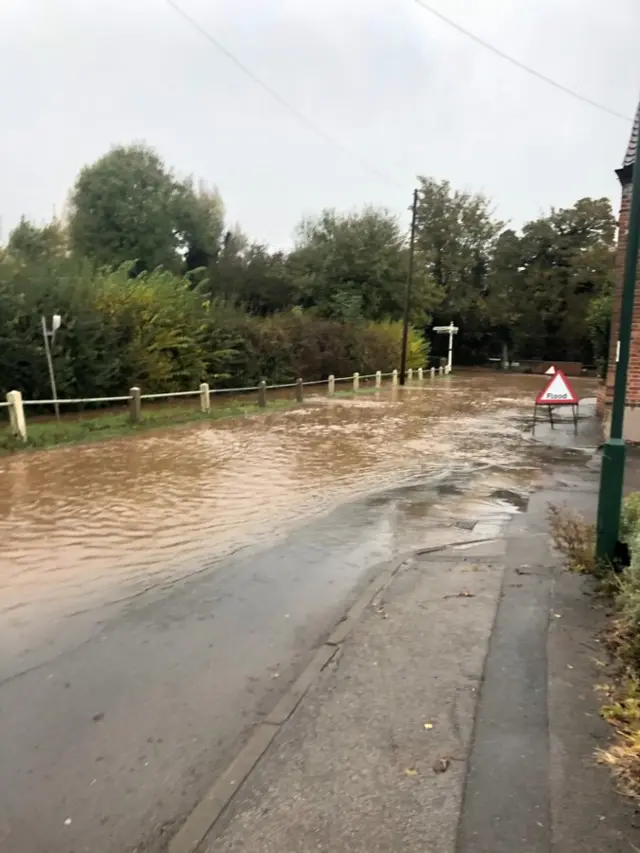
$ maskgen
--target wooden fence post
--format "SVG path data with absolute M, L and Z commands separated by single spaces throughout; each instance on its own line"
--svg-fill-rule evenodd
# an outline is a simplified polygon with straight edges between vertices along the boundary
M 295 398 L 297 402 L 303 402 L 304 395 L 303 388 L 303 378 L 298 378 L 296 382 L 295 394 Z
M 418 380 L 419 382 L 423 382 L 424 376 L 423 368 L 421 367 L 419 368 L 418 369 Z
M 200 397 L 201 411 L 204 413 L 208 413 L 210 410 L 210 388 L 208 383 L 200 383 Z
M 375 375 L 375 385 L 376 389 L 380 389 L 382 384 L 382 372 L 378 370 Z
M 393 387 L 397 387 L 398 383 L 398 370 L 394 369 L 392 373 L 392 385 Z
M 266 389 L 266 381 L 262 380 L 259 384 L 258 395 L 258 404 L 260 408 L 265 408 L 267 404 Z
M 335 377 L 332 373 L 328 378 L 328 396 L 333 396 L 335 393 Z
M 411 368 L 410 367 L 407 371 L 407 379 L 409 383 L 411 383 L 413 379 L 413 369 Z
M 26 442 L 27 440 L 27 430 L 22 395 L 20 391 L 13 390 L 6 394 L 6 400 L 9 404 L 9 410 L 10 426 L 12 434 Z
M 139 387 L 135 386 L 130 389 L 130 421 L 135 424 L 140 423 L 141 417 L 141 391 Z
M 359 374 L 358 372 L 354 372 L 353 377 L 353 388 L 354 392 L 358 390 L 359 390 Z

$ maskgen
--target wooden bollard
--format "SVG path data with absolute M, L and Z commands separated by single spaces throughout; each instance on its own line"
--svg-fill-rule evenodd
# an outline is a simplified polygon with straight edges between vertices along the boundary
M 433 380 L 435 377 L 435 367 L 431 367 L 430 370 L 430 378 Z
M 418 380 L 419 382 L 423 382 L 424 376 L 423 368 L 421 367 L 419 368 L 418 369 Z
M 130 389 L 130 419 L 132 423 L 136 424 L 140 423 L 141 417 L 141 388 L 135 386 Z
M 210 410 L 210 388 L 208 383 L 201 383 L 199 390 L 200 390 L 200 399 L 201 411 L 204 413 L 208 413 Z
M 9 415 L 11 432 L 15 436 L 27 442 L 27 432 L 26 421 L 24 413 L 23 399 L 20 391 L 14 390 L 6 393 L 6 400 L 9 404 Z
M 353 388 L 354 392 L 359 390 L 359 374 L 358 372 L 354 372 L 353 377 Z
M 412 382 L 413 378 L 413 369 L 409 368 L 407 371 L 407 380 L 410 384 Z
M 328 395 L 332 397 L 335 393 L 335 377 L 333 374 L 328 376 Z
M 259 384 L 258 393 L 258 404 L 260 408 L 265 408 L 267 404 L 266 385 L 266 381 L 262 380 Z
M 375 375 L 375 387 L 376 389 L 380 389 L 382 384 L 382 373 L 381 371 L 377 371 Z
M 444 368 L 445 367 L 441 366 L 439 368 L 439 374 L 440 376 L 444 375 Z
M 302 378 L 298 378 L 296 382 L 295 394 L 295 398 L 297 402 L 303 402 L 304 395 L 303 388 L 303 382 Z
M 392 386 L 397 388 L 398 384 L 398 373 L 397 369 L 394 369 L 392 373 Z

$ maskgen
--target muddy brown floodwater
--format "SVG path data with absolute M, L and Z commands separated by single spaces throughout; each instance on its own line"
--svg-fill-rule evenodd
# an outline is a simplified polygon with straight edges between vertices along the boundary
M 393 393 L 390 388 L 354 399 L 312 397 L 303 409 L 167 430 L 108 442 L 19 455 L 0 460 L 0 542 L 0 613 L 4 624 L 25 630 L 49 615 L 76 612 L 102 601 L 145 590 L 245 545 L 271 537 L 312 516 L 368 491 L 396 486 L 420 476 L 469 463 L 529 479 L 533 465 L 523 443 L 521 427 L 531 416 L 533 398 L 545 380 L 531 376 L 503 376 L 497 373 L 469 373 L 430 381 Z M 594 382 L 582 379 L 576 384 L 582 396 L 595 393 Z
M 74 851 L 164 853 L 166 838 L 201 798 L 259 720 L 271 710 L 380 563 L 405 551 L 479 536 L 523 507 L 540 475 L 565 453 L 529 439 L 532 402 L 545 379 L 492 373 L 463 373 L 408 388 L 344 398 L 312 397 L 303 408 L 134 436 L 116 441 L 17 455 L 0 459 L 0 791 L 0 853 L 67 853 Z M 593 419 L 584 421 L 577 439 L 569 428 L 556 429 L 553 444 L 593 443 Z M 593 396 L 593 382 L 576 382 L 582 396 Z

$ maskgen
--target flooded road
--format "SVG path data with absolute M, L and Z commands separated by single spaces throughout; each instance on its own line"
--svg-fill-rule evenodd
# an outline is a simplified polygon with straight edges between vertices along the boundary
M 339 616 L 377 562 L 404 550 L 435 542 L 442 529 L 469 530 L 474 523 L 515 512 L 553 456 L 523 435 L 542 377 L 471 373 L 351 399 L 315 397 L 302 409 L 170 430 L 102 443 L 0 459 L 0 585 L 0 714 L 5 736 L 0 747 L 0 787 L 9 793 L 0 801 L 0 850 L 24 853 L 83 851 L 122 853 L 145 839 L 160 846 L 163 826 L 189 809 L 243 733 L 295 675 L 297 665 Z M 594 396 L 594 383 L 579 381 L 579 394 Z

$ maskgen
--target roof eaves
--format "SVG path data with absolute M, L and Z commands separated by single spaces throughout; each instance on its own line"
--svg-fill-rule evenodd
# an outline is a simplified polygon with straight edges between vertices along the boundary
M 635 163 L 638 151 L 640 132 L 640 103 L 639 103 L 634 122 L 629 142 L 622 166 L 625 168 L 631 166 Z

